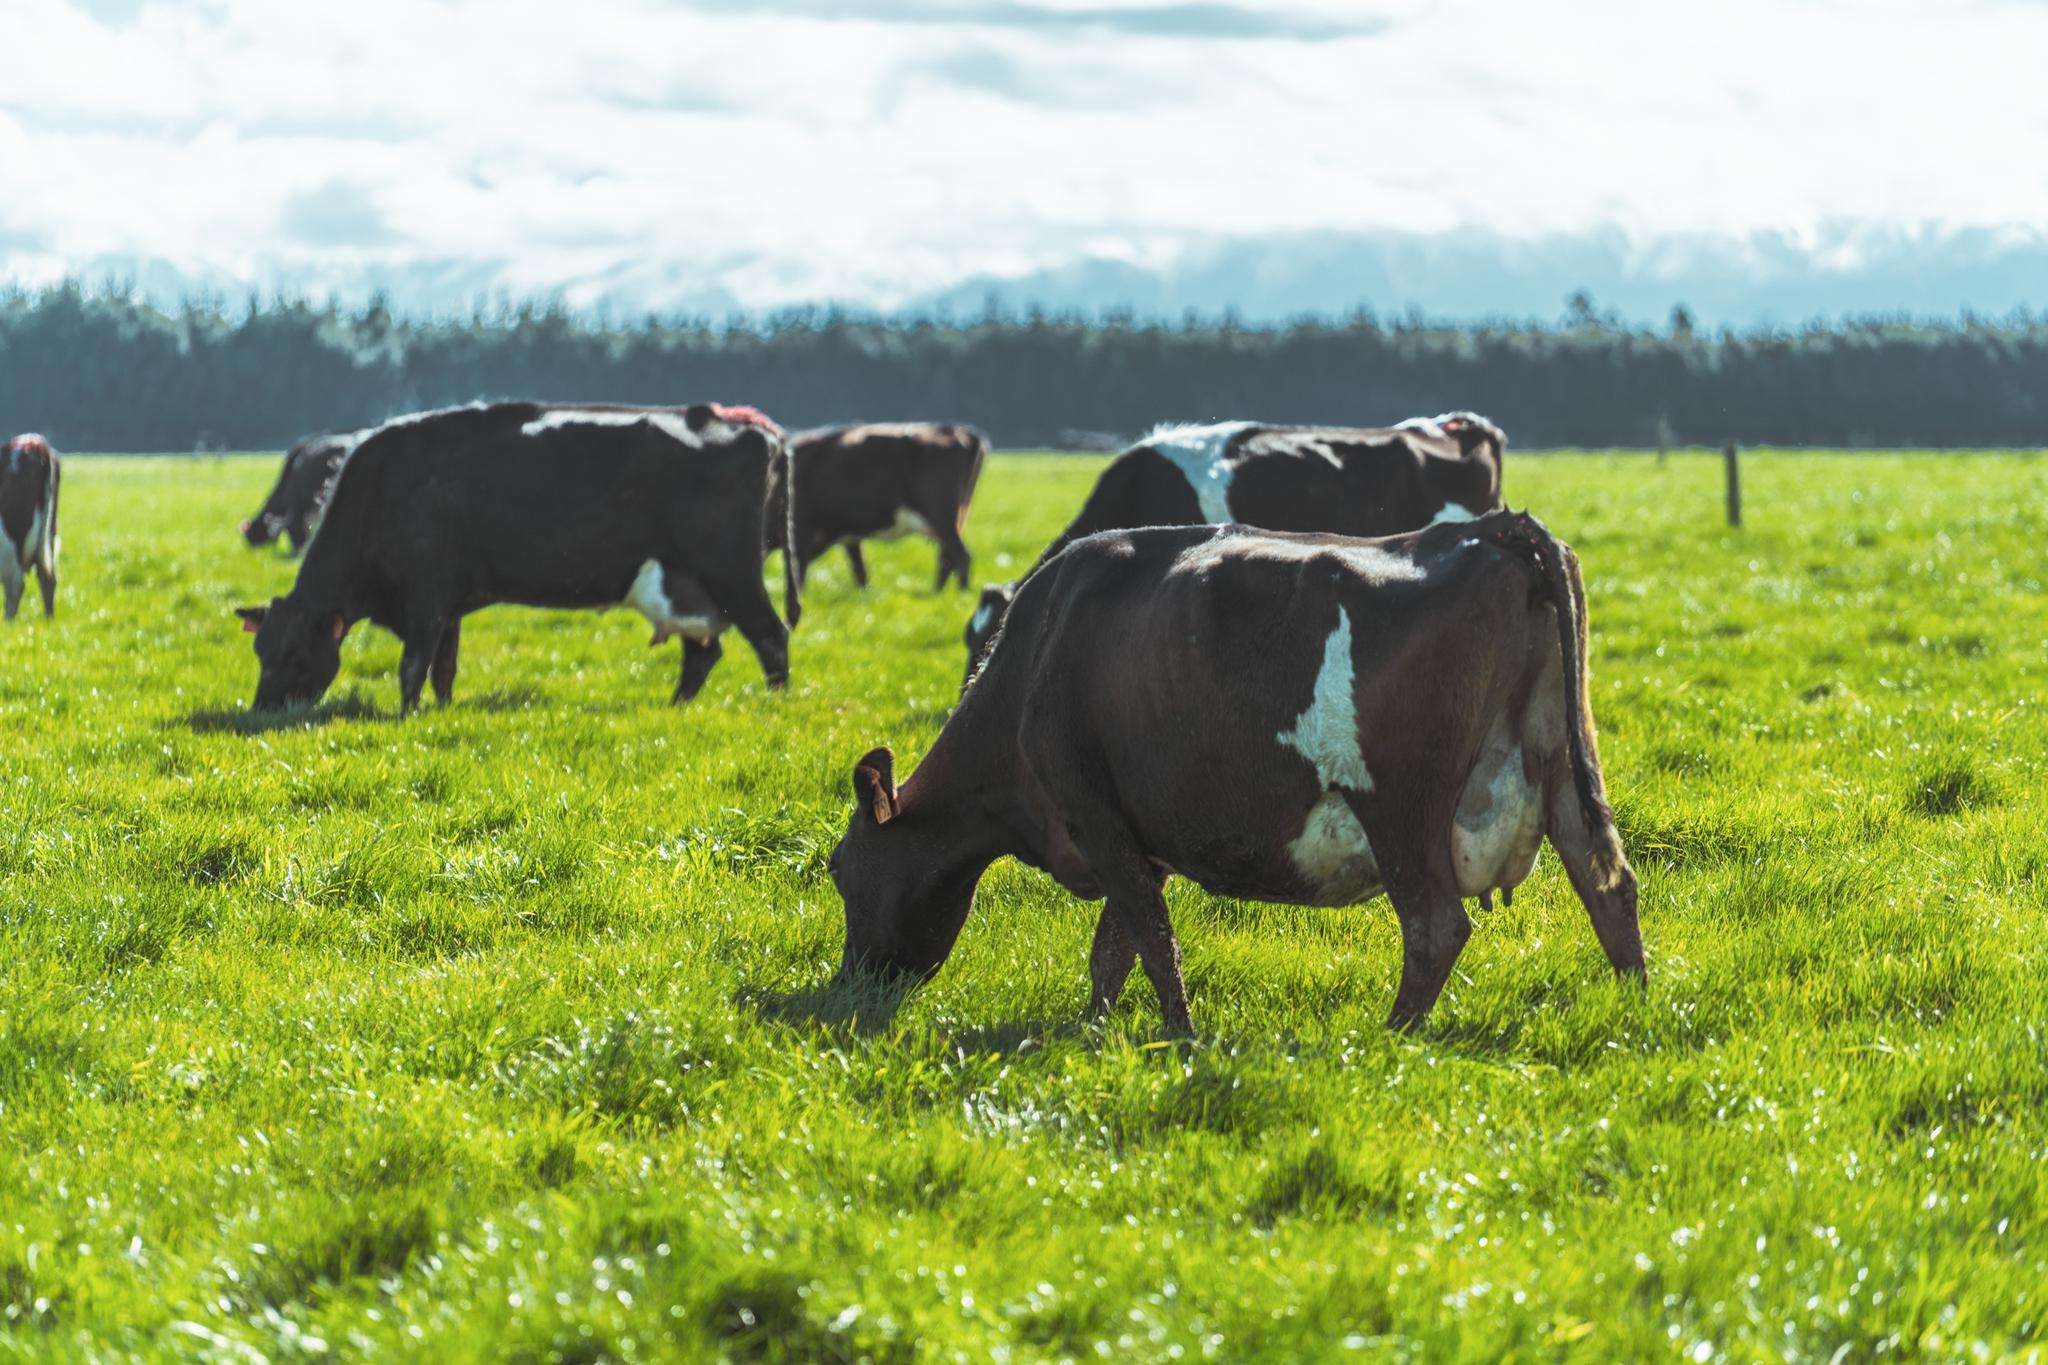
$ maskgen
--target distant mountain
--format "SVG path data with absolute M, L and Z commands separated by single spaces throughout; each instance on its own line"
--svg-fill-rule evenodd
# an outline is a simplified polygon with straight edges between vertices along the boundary
M 1014 278 L 979 277 L 921 296 L 913 306 L 971 314 L 994 302 L 1005 308 L 1094 311 L 1121 305 L 1144 315 L 1174 317 L 1189 309 L 1212 315 L 1233 308 L 1249 322 L 1272 321 L 1305 314 L 1342 315 L 1364 305 L 1386 318 L 1414 309 L 1438 318 L 1557 318 L 1571 293 L 1585 289 L 1600 309 L 1636 323 L 1661 322 L 1682 302 L 1702 326 L 1794 325 L 1814 318 L 1885 312 L 1951 316 L 1965 309 L 2000 316 L 2017 307 L 2048 308 L 2048 236 L 2025 230 L 1971 230 L 1939 235 L 1840 227 L 1804 241 L 1777 232 L 1737 238 L 1702 235 L 1638 240 L 1614 230 L 1522 240 L 1476 229 L 1437 235 L 1323 232 L 1224 240 L 1192 247 L 1168 268 L 1146 268 L 1114 260 L 1085 259 Z
M 817 300 L 886 312 L 978 314 L 992 303 L 1013 313 L 1035 307 L 1093 315 L 1120 310 L 1172 320 L 1190 309 L 1213 317 L 1230 310 L 1249 323 L 1271 323 L 1306 314 L 1343 316 L 1365 307 L 1388 319 L 1414 311 L 1442 319 L 1508 318 L 1555 320 L 1574 291 L 1589 292 L 1598 311 L 1635 323 L 1662 323 L 1681 302 L 1701 326 L 1795 325 L 1818 317 L 1901 312 L 1938 317 L 1968 310 L 1999 317 L 2020 306 L 2048 311 L 2048 234 L 2030 227 L 1936 232 L 1846 223 L 1810 234 L 1692 235 L 1636 238 L 1615 229 L 1521 239 L 1475 228 L 1440 234 L 1312 232 L 1188 240 L 1158 266 L 1088 255 L 1016 276 L 976 275 L 933 287 L 877 285 L 876 296 Z M 477 300 L 559 298 L 573 308 L 628 318 L 648 312 L 721 316 L 777 301 L 760 298 L 754 282 L 778 276 L 777 262 L 749 256 L 705 261 L 625 258 L 601 267 L 540 279 L 504 260 L 448 258 L 329 267 L 270 261 L 235 271 L 191 271 L 158 259 L 104 257 L 80 264 L 77 273 L 91 284 L 117 279 L 158 303 L 175 304 L 182 296 L 286 292 L 359 301 L 381 291 L 404 313 L 466 314 Z

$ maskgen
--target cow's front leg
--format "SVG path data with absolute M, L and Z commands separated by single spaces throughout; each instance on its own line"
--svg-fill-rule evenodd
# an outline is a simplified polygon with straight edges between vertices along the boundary
M 869 576 L 860 541 L 856 539 L 844 542 L 844 549 L 852 576 L 858 589 L 865 590 L 869 587 Z
M 421 611 L 415 619 L 409 620 L 402 637 L 403 645 L 399 673 L 401 692 L 401 715 L 407 715 L 416 709 L 447 625 L 447 618 L 439 612 Z
M 460 619 L 447 623 L 433 658 L 430 674 L 436 700 L 439 705 L 446 706 L 452 701 L 454 683 L 457 673 L 461 628 Z
M 672 698 L 672 704 L 680 705 L 691 701 L 702 689 L 710 673 L 722 656 L 722 644 L 715 633 L 704 644 L 686 637 L 683 642 L 681 666 L 678 684 Z

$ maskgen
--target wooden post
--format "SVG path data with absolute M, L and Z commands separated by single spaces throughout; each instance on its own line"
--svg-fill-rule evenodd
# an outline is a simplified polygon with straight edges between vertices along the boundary
M 1739 528 L 1742 522 L 1739 465 L 1737 444 L 1731 440 L 1724 448 L 1726 487 L 1726 508 L 1727 520 L 1730 527 Z

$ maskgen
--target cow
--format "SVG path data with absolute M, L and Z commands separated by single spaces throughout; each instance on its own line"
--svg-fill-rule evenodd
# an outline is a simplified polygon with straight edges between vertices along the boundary
M 870 750 L 853 768 L 854 811 L 828 865 L 845 907 L 841 980 L 877 974 L 907 985 L 935 974 L 954 946 L 985 868 L 1005 854 L 1046 871 L 1076 897 L 1105 900 L 1091 954 L 1092 1010 L 1113 1008 L 1136 955 L 1155 987 L 1170 1032 L 1193 1028 L 1161 885 L 1174 872 L 1219 895 L 1279 903 L 1345 907 L 1387 894 L 1402 927 L 1403 962 L 1389 1025 L 1412 1030 L 1429 1014 L 1471 930 L 1463 900 L 1509 892 L 1529 874 L 1546 835 L 1558 854 L 1615 972 L 1643 978 L 1636 884 L 1607 801 L 1588 698 L 1584 589 L 1575 556 L 1529 515 L 1499 511 L 1382 540 L 1203 526 L 1102 533 L 1076 541 L 1025 580 L 993 650 L 920 765 L 899 788 L 889 748 Z
M 675 703 L 693 699 L 720 656 L 722 631 L 735 625 L 753 648 L 772 688 L 787 685 L 787 630 L 762 586 L 762 518 L 782 450 L 779 429 L 749 410 L 704 404 L 668 409 L 499 402 L 430 412 L 394 420 L 365 437 L 344 466 L 325 517 L 287 596 L 237 611 L 254 640 L 260 671 L 253 707 L 260 712 L 321 698 L 338 672 L 341 640 L 363 618 L 401 636 L 400 713 L 413 711 L 430 676 L 439 703 L 451 700 L 463 616 L 497 602 L 560 608 L 632 606 L 654 624 L 654 645 L 679 634 L 685 639 Z M 785 574 L 785 611 L 792 626 L 800 611 L 793 574 Z
M 257 515 L 240 523 L 240 531 L 249 546 L 259 548 L 287 536 L 293 556 L 302 554 L 318 526 L 342 466 L 355 445 L 370 432 L 366 430 L 325 434 L 304 438 L 287 453 L 275 485 Z
M 1413 418 L 1389 428 L 1288 427 L 1238 421 L 1205 426 L 1167 426 L 1156 429 L 1105 468 L 1077 516 L 1033 564 L 1043 564 L 1076 539 L 1104 530 L 1163 525 L 1239 523 L 1276 530 L 1375 536 L 1414 530 L 1436 519 L 1465 519 L 1499 506 L 1506 435 L 1497 425 L 1473 412 L 1450 412 L 1434 418 Z M 1017 584 L 986 584 L 964 631 L 969 675 L 1001 624 Z
M 844 547 L 856 584 L 864 590 L 869 578 L 860 546 L 863 539 L 894 539 L 914 532 L 935 540 L 939 547 L 935 592 L 955 577 L 961 590 L 968 588 L 971 556 L 960 534 L 988 448 L 986 437 L 973 427 L 939 422 L 842 426 L 797 433 L 787 443 L 795 476 L 787 482 L 797 491 L 793 533 L 798 555 L 797 576 L 801 583 L 810 564 L 836 544 Z M 771 504 L 769 522 L 776 527 L 783 521 L 778 504 Z
M 4 613 L 6 620 L 16 619 L 25 585 L 25 573 L 32 569 L 36 576 L 46 617 L 53 617 L 58 584 L 57 563 L 60 545 L 57 519 L 61 465 L 57 454 L 43 437 L 25 433 L 0 446 L 0 590 L 4 590 Z

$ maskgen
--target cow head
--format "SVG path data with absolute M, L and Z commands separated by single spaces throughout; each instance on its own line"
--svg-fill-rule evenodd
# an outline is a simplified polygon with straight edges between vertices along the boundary
M 314 612 L 286 597 L 276 597 L 266 606 L 236 608 L 244 630 L 255 636 L 254 644 L 259 663 L 259 681 L 253 704 L 255 711 L 274 710 L 293 704 L 316 702 L 324 695 L 340 668 L 340 644 L 348 626 L 339 611 Z
M 962 865 L 957 841 L 947 835 L 943 820 L 932 813 L 906 812 L 897 795 L 891 750 L 883 746 L 863 755 L 852 772 L 855 805 L 845 833 L 831 856 L 828 868 L 845 905 L 846 937 L 840 976 L 865 971 L 898 980 L 928 978 L 944 963 L 965 920 L 984 861 Z
M 1457 441 L 1462 451 L 1469 456 L 1476 450 L 1488 450 L 1497 461 L 1504 452 L 1507 440 L 1502 428 L 1480 414 L 1468 411 L 1460 411 L 1442 415 L 1435 420 L 1440 429 Z
M 971 678 L 1005 619 L 1016 592 L 1016 583 L 984 585 L 975 609 L 964 630 L 964 640 L 968 656 L 967 677 Z

